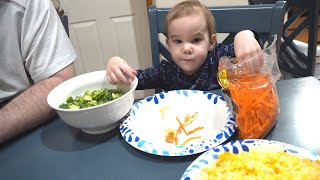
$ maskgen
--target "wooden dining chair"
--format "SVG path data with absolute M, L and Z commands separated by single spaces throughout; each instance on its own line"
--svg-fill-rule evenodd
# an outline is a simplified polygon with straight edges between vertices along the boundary
M 287 74 L 289 78 L 295 77 L 316 76 L 316 66 L 317 46 L 319 43 L 319 37 L 318 33 L 320 9 L 320 1 L 318 0 L 309 1 L 301 0 L 287 0 L 287 4 L 286 11 L 288 16 L 283 26 L 282 40 L 280 49 L 279 54 L 279 59 L 278 63 L 281 70 L 283 74 Z M 248 0 L 248 3 L 252 5 L 259 4 L 267 4 L 274 3 L 279 0 Z M 303 49 L 295 40 L 301 41 L 306 46 Z
M 213 14 L 215 18 L 216 25 L 216 29 L 217 33 L 228 33 L 228 35 L 222 42 L 227 44 L 232 43 L 234 38 L 235 34 L 242 30 L 248 29 L 253 30 L 257 32 L 261 35 L 262 42 L 267 44 L 272 41 L 271 35 L 277 35 L 277 52 L 279 52 L 282 31 L 285 14 L 286 6 L 286 1 L 278 1 L 274 4 L 252 5 L 230 6 L 226 6 L 208 7 Z M 170 10 L 170 8 L 158 8 L 154 6 L 149 6 L 149 21 L 151 41 L 152 55 L 152 64 L 155 65 L 159 64 L 161 55 L 168 60 L 172 60 L 169 51 L 168 51 L 164 42 L 159 36 L 161 34 L 165 36 L 165 20 L 166 16 Z

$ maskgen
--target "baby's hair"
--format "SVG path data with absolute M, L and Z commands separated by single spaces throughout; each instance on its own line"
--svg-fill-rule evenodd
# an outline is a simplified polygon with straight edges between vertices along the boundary
M 207 27 L 209 33 L 209 37 L 213 34 L 217 33 L 216 32 L 215 25 L 215 20 L 212 14 L 205 5 L 203 5 L 200 1 L 196 0 L 185 0 L 175 5 L 170 11 L 166 17 L 166 32 L 168 36 L 168 27 L 171 21 L 178 18 L 196 14 L 198 15 L 202 15 L 204 16 L 206 21 Z

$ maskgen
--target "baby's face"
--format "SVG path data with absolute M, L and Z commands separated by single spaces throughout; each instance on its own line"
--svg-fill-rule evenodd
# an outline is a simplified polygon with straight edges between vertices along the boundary
M 193 15 L 191 16 L 187 16 L 175 19 L 170 22 L 168 29 L 168 36 L 167 43 L 172 56 L 173 61 L 182 69 L 184 73 L 188 75 L 192 75 L 197 72 L 206 59 L 208 51 L 214 46 L 210 44 L 210 36 L 209 38 L 206 22 L 204 17 L 199 15 Z

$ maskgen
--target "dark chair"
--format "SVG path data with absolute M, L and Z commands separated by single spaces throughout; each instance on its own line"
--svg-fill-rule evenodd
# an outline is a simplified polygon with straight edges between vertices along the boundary
M 228 6 L 212 7 L 208 7 L 215 17 L 216 23 L 216 29 L 217 33 L 229 33 L 228 37 L 222 42 L 228 44 L 233 42 L 233 39 L 236 33 L 242 30 L 248 29 L 253 30 L 257 32 L 261 35 L 262 42 L 267 44 L 271 42 L 271 35 L 277 35 L 277 50 L 279 50 L 280 46 L 282 30 L 284 20 L 286 5 L 286 1 L 279 1 L 274 4 L 254 5 Z M 152 57 L 152 62 L 154 66 L 160 63 L 160 54 L 167 60 L 171 60 L 170 54 L 165 45 L 159 38 L 159 34 L 165 34 L 165 20 L 166 16 L 170 10 L 169 8 L 158 8 L 152 5 L 149 9 L 149 22 L 151 39 Z
M 65 29 L 68 36 L 69 38 L 69 31 L 68 20 L 68 16 L 67 15 L 64 15 L 60 16 L 60 18 Z
M 287 6 L 288 18 L 284 25 L 283 30 L 281 47 L 279 52 L 280 58 L 278 63 L 281 70 L 290 75 L 288 76 L 295 77 L 314 76 L 315 74 L 316 53 L 317 49 L 318 33 L 318 22 L 320 11 L 320 0 L 287 0 Z M 308 47 L 307 56 L 302 51 L 293 41 L 300 33 L 305 30 L 306 30 L 308 34 Z M 248 0 L 249 4 L 260 4 L 271 3 L 272 1 L 276 2 L 278 0 Z M 296 24 L 296 28 L 292 29 L 292 24 Z M 297 21 L 299 18 L 303 19 L 301 22 Z

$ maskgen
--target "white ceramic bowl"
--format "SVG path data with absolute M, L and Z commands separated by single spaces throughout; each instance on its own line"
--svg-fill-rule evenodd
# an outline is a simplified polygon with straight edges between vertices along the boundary
M 137 77 L 130 85 L 112 85 L 106 82 L 105 77 L 107 71 L 101 70 L 103 71 L 97 71 L 84 74 L 74 77 L 64 82 L 52 90 L 49 94 L 47 98 L 48 103 L 57 113 L 63 121 L 73 127 L 82 129 L 85 132 L 89 134 L 99 134 L 104 133 L 110 131 L 116 127 L 119 123 L 122 118 L 130 111 L 134 102 L 134 90 L 136 89 L 138 82 Z M 91 107 L 82 109 L 71 110 L 59 108 L 59 105 L 65 101 L 67 96 L 75 97 L 81 95 L 83 95 L 86 90 L 93 89 L 100 89 L 103 88 L 118 88 L 122 90 L 126 94 L 114 100 L 107 103 L 96 106 Z

